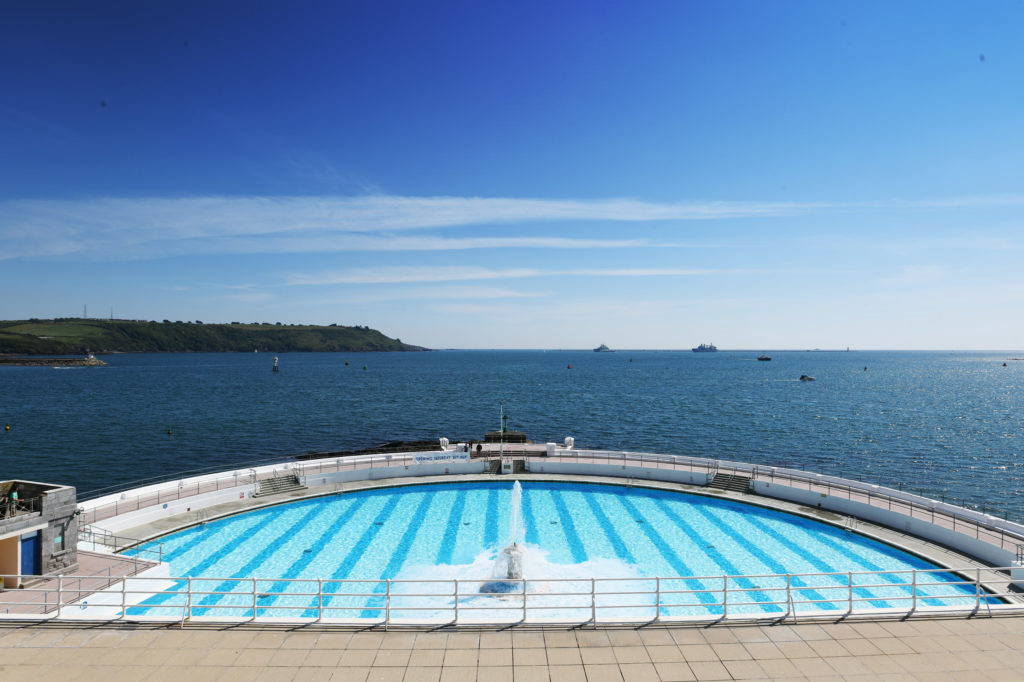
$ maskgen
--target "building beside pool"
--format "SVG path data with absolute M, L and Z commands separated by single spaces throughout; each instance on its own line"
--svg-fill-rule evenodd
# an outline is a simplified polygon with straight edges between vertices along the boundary
M 0 573 L 3 589 L 20 588 L 23 576 L 46 576 L 74 572 L 78 568 L 77 545 L 78 540 L 77 503 L 75 487 L 19 480 L 0 481 Z

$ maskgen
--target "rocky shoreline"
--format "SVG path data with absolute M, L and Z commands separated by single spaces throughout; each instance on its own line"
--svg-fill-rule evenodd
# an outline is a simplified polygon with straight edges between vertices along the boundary
M 0 366 L 33 366 L 56 367 L 90 367 L 105 366 L 109 364 L 92 356 L 84 358 L 80 357 L 76 358 L 48 358 L 26 357 L 0 357 Z

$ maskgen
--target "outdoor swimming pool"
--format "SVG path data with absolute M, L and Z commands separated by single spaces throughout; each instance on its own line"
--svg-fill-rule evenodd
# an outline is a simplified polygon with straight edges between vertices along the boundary
M 723 614 L 722 588 L 735 592 L 729 612 L 785 614 L 787 597 L 799 601 L 801 610 L 845 610 L 852 598 L 862 607 L 904 607 L 913 592 L 924 606 L 975 603 L 973 587 L 948 584 L 958 579 L 948 572 L 912 573 L 937 567 L 913 555 L 844 529 L 782 512 L 720 498 L 632 486 L 526 481 L 514 498 L 512 481 L 414 485 L 357 491 L 274 506 L 192 527 L 160 539 L 171 576 L 191 580 L 193 615 L 253 616 L 368 618 L 406 614 L 416 618 L 440 617 L 455 606 L 482 619 L 519 606 L 523 584 L 513 585 L 513 594 L 498 595 L 479 592 L 485 582 L 504 577 L 498 560 L 503 548 L 513 540 L 525 545 L 522 574 L 534 616 L 575 618 L 592 609 L 591 594 L 596 591 L 603 616 L 624 618 Z M 134 615 L 172 615 L 183 608 L 182 580 L 166 593 L 157 594 L 129 612 Z

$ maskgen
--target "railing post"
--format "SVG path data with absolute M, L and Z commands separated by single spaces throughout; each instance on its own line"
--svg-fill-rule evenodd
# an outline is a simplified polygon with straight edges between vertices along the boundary
M 127 577 L 121 579 L 121 613 L 120 618 L 123 619 L 126 617 L 126 589 Z
M 912 612 L 916 612 L 917 607 L 918 591 L 918 570 L 914 568 L 912 576 Z
M 252 588 L 252 592 L 253 620 L 255 621 L 257 617 L 258 602 L 257 599 L 257 591 L 256 578 L 252 578 L 251 581 Z
M 62 615 L 63 597 L 63 575 L 59 576 L 58 575 L 57 597 L 57 613 L 56 615 L 57 619 L 60 619 Z M 0 583 L 2 583 L 2 579 L 0 579 Z
M 385 620 L 385 625 L 389 624 L 390 620 L 391 600 L 391 579 L 386 580 L 386 597 Z
M 787 609 L 786 617 L 792 615 L 795 621 L 796 617 L 795 609 L 792 597 L 791 583 L 792 575 L 787 573 L 786 576 Z
M 655 612 L 655 616 L 654 620 L 659 622 L 660 618 L 660 610 L 661 592 L 660 577 L 656 577 L 656 593 Z
M 853 585 L 852 572 L 848 572 L 848 614 L 852 615 L 853 611 Z
M 527 589 L 526 580 L 522 577 L 520 580 L 522 588 L 523 601 L 522 612 L 522 622 L 526 622 L 527 616 Z
M 591 621 L 596 625 L 596 601 L 595 578 L 592 577 L 590 580 L 591 584 L 591 609 L 592 613 L 591 617 Z
M 322 620 L 323 602 L 323 579 L 318 577 L 318 586 L 317 599 L 318 603 L 317 608 L 317 622 L 320 622 Z
M 976 576 L 975 580 L 976 594 L 976 605 L 975 610 L 980 610 L 981 589 L 980 576 L 980 568 L 976 568 Z
M 191 620 L 192 612 L 192 577 L 188 577 L 187 581 L 187 591 L 186 610 L 187 618 Z
M 723 576 L 723 618 L 727 618 L 728 614 L 728 576 Z
M 458 624 L 459 616 L 459 581 L 456 577 L 454 580 L 454 623 Z

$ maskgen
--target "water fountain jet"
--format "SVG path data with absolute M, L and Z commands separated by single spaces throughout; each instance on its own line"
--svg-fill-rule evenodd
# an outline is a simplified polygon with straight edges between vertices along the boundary
M 510 521 L 509 544 L 501 550 L 495 564 L 492 578 L 498 579 L 484 583 L 480 587 L 480 593 L 503 594 L 521 591 L 523 574 L 522 569 L 525 545 L 523 541 L 524 527 L 521 510 L 522 486 L 517 480 L 513 486 L 510 509 Z

